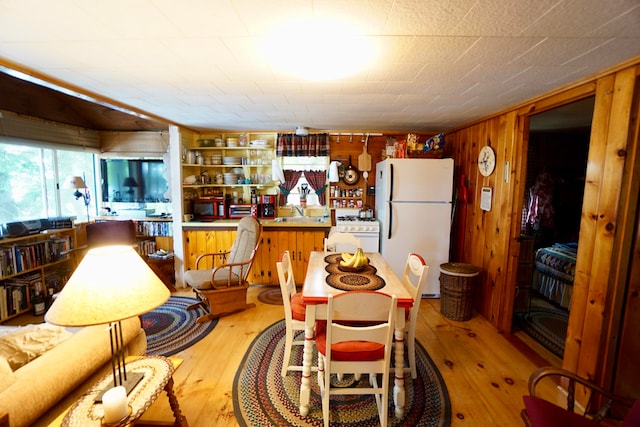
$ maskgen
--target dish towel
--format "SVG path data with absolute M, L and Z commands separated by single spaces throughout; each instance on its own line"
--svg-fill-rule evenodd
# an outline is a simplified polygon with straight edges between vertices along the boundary
M 338 161 L 333 161 L 330 163 L 328 177 L 329 182 L 337 182 L 339 181 L 339 177 L 338 166 L 342 163 Z

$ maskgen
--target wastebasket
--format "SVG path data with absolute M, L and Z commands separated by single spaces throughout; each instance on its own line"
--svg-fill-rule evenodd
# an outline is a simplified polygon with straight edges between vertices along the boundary
M 464 321 L 472 318 L 472 298 L 476 280 L 479 273 L 479 268 L 470 264 L 452 262 L 440 264 L 440 283 L 441 313 L 449 319 L 457 321 Z

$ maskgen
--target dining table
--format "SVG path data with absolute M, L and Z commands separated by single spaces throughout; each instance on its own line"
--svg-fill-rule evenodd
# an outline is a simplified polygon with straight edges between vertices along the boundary
M 314 334 L 316 320 L 327 319 L 327 306 L 328 296 L 356 290 L 372 290 L 397 296 L 397 303 L 394 337 L 395 355 L 393 399 L 396 417 L 400 419 L 404 416 L 405 397 L 404 378 L 404 343 L 405 311 L 411 308 L 414 302 L 412 297 L 379 252 L 364 252 L 369 261 L 364 271 L 345 271 L 339 268 L 341 253 L 318 251 L 311 251 L 302 291 L 302 301 L 306 305 L 305 318 L 305 335 L 299 409 L 302 416 L 308 415 L 310 398 L 312 362 L 314 348 Z M 352 320 L 354 319 L 341 318 L 337 320 Z

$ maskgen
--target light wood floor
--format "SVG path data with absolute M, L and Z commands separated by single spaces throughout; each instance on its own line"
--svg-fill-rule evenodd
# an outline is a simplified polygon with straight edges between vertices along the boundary
M 422 300 L 416 336 L 433 359 L 446 382 L 452 405 L 452 426 L 523 426 L 520 416 L 523 395 L 527 394 L 527 382 L 530 374 L 545 361 L 523 354 L 484 319 L 477 315 L 465 322 L 450 321 L 439 313 L 439 300 Z M 212 332 L 206 338 L 175 356 L 184 358 L 184 362 L 174 375 L 176 392 L 180 406 L 191 427 L 238 426 L 233 412 L 232 389 L 236 369 L 250 343 L 262 329 L 283 317 L 282 306 L 261 304 L 256 297 L 263 287 L 250 287 L 248 301 L 256 303 L 256 308 L 222 318 Z M 172 420 L 167 397 L 161 396 L 145 415 L 144 419 Z M 548 394 L 558 394 L 554 387 L 550 384 L 544 392 Z M 177 295 L 193 296 L 189 290 L 178 290 Z

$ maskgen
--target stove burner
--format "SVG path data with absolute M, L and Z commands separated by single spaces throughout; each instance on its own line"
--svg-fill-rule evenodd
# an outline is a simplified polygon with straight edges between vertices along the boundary
M 374 222 L 377 220 L 374 218 L 361 218 L 357 216 L 341 216 L 337 217 L 338 222 L 339 221 L 352 222 L 358 221 L 363 222 Z

